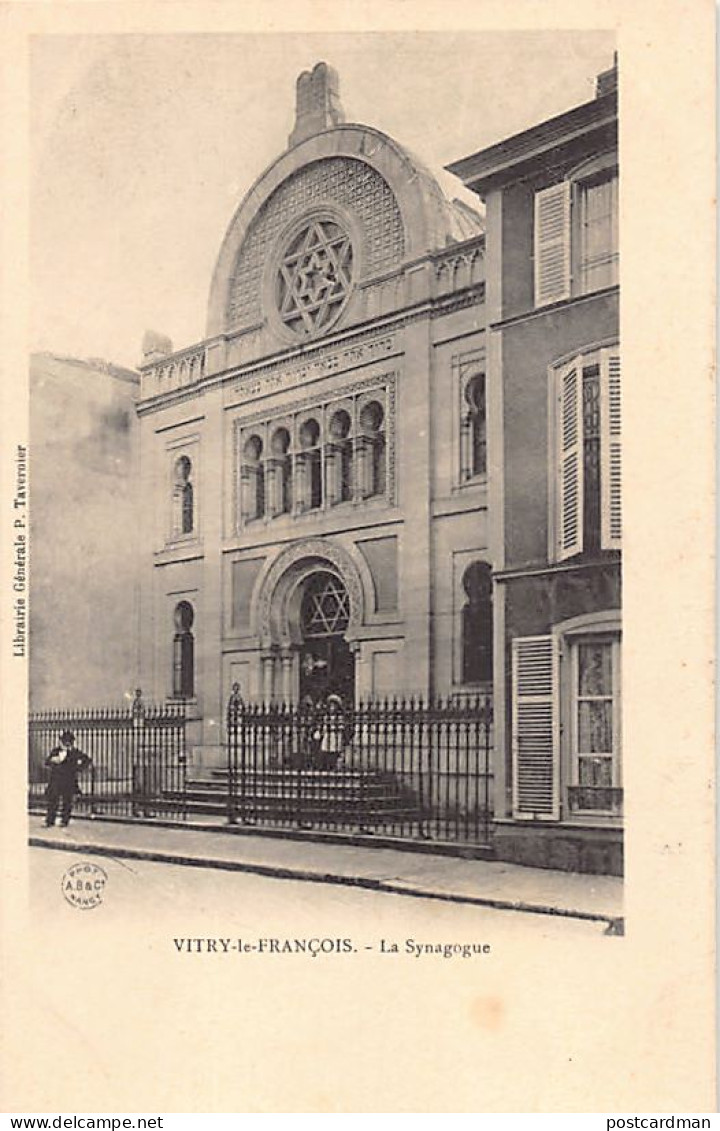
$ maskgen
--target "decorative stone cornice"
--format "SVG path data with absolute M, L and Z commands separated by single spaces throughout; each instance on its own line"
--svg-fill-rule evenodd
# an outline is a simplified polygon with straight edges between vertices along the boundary
M 404 349 L 396 334 L 406 327 L 428 317 L 434 319 L 483 303 L 485 298 L 485 282 L 479 281 L 460 290 L 424 300 L 414 306 L 374 319 L 370 327 L 366 324 L 334 335 L 330 341 L 319 342 L 310 348 L 306 347 L 284 351 L 249 363 L 206 376 L 192 386 L 179 387 L 141 400 L 137 407 L 138 416 L 142 416 L 194 398 L 218 386 L 239 385 L 259 378 L 287 372 L 294 362 L 299 385 L 304 380 L 303 373 L 307 373 L 314 364 L 320 362 L 316 378 L 327 377 L 369 364 L 384 357 L 400 356 Z M 359 352 L 369 345 L 371 347 L 364 359 Z

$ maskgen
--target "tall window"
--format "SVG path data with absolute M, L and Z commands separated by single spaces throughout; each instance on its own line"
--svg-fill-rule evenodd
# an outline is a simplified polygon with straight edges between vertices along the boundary
M 177 537 L 192 533 L 194 528 L 194 492 L 191 478 L 192 472 L 192 461 L 184 454 L 175 461 L 173 477 L 173 536 Z
M 566 299 L 573 295 L 584 294 L 617 284 L 619 275 L 618 196 L 618 171 L 615 155 L 609 154 L 593 159 L 564 180 L 535 193 L 534 226 L 534 252 L 535 304 L 540 306 Z
M 243 449 L 243 464 L 241 469 L 243 504 L 243 513 L 246 520 L 250 520 L 262 517 L 265 512 L 265 471 L 262 458 L 264 445 L 262 438 L 258 435 L 251 435 L 245 442 Z
M 353 496 L 354 475 L 354 444 L 352 436 L 352 421 L 347 409 L 340 409 L 332 415 L 329 425 L 329 442 L 326 446 L 326 474 L 328 503 L 333 504 L 351 500 Z
M 613 285 L 618 282 L 618 179 L 616 170 L 610 176 L 606 173 L 580 184 L 577 193 L 579 246 L 577 260 L 578 288 L 581 294 Z
M 486 376 L 481 373 L 468 378 L 463 389 L 463 415 L 461 425 L 461 480 L 466 481 L 474 477 L 486 475 L 487 469 Z
M 271 438 L 272 470 L 272 479 L 271 496 L 268 500 L 270 515 L 291 513 L 293 503 L 293 482 L 291 446 L 291 438 L 288 429 L 284 427 L 278 427 Z
M 574 644 L 571 654 L 572 661 L 573 721 L 572 734 L 573 784 L 582 787 L 611 787 L 617 784 L 618 713 L 617 706 L 619 675 L 619 643 L 610 639 L 589 637 Z
M 384 424 L 384 409 L 378 401 L 373 400 L 364 405 L 359 415 L 360 435 L 358 444 L 359 468 L 359 486 L 361 497 L 366 498 L 383 494 L 386 488 L 386 446 Z
M 302 478 L 299 487 L 299 500 L 302 509 L 307 510 L 320 508 L 322 504 L 322 458 L 320 440 L 320 426 L 315 418 L 310 418 L 302 424 L 299 431 L 300 453 L 300 462 L 299 469 Z
M 593 365 L 582 369 L 583 464 L 582 521 L 583 533 L 583 550 L 594 551 L 601 547 L 600 464 L 601 431 L 600 414 L 600 379 L 599 366 Z
M 612 611 L 578 618 L 557 628 L 555 635 L 517 638 L 513 641 L 512 686 L 513 809 L 515 818 L 556 820 L 563 816 L 595 814 L 616 818 L 622 814 L 620 644 L 619 613 Z
M 550 372 L 554 383 L 556 411 L 554 421 L 555 494 L 551 528 L 554 532 L 551 559 L 563 560 L 583 552 L 620 548 L 622 528 L 621 497 L 621 392 L 620 359 L 618 348 L 614 347 L 579 356 Z
M 173 643 L 173 696 L 184 698 L 191 698 L 194 694 L 194 640 L 192 630 L 194 619 L 194 611 L 192 605 L 186 601 L 182 601 L 177 604 L 174 614 L 175 633 Z
M 491 682 L 493 677 L 493 647 L 492 580 L 490 565 L 483 562 L 472 562 L 464 572 L 462 583 L 466 599 L 462 612 L 462 684 L 473 684 Z

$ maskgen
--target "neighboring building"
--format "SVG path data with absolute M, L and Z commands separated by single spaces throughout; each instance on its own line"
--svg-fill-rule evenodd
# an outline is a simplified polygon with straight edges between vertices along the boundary
M 31 589 L 29 667 L 30 705 L 32 709 L 85 707 L 120 702 L 138 683 L 137 617 L 137 583 L 138 573 L 135 404 L 139 390 L 139 374 L 97 360 L 85 361 L 40 353 L 32 356 L 30 370 Z
M 621 506 L 621 421 L 618 270 L 617 70 L 599 76 L 596 99 L 449 166 L 486 202 L 486 278 L 488 425 L 493 457 L 490 462 L 491 557 L 494 565 L 496 753 L 495 842 L 499 856 L 527 863 L 602 872 L 622 870 L 622 795 L 620 702 Z
M 174 353 L 169 341 L 151 333 L 145 339 L 140 402 L 142 521 L 141 685 L 156 696 L 182 696 L 189 704 L 191 742 L 206 761 L 219 757 L 225 704 L 236 680 L 245 698 L 295 702 L 337 691 L 346 701 L 404 693 L 459 694 L 492 686 L 492 592 L 488 525 L 485 338 L 485 243 L 481 211 L 447 196 L 436 179 L 415 157 L 377 129 L 345 123 L 335 73 L 322 62 L 297 80 L 297 119 L 286 151 L 261 175 L 236 212 L 221 248 L 211 286 L 206 341 Z

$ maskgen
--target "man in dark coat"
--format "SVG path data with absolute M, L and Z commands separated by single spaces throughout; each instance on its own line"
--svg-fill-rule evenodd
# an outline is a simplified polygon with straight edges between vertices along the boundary
M 61 826 L 67 826 L 70 820 L 73 798 L 79 791 L 77 778 L 80 771 L 90 765 L 91 758 L 75 747 L 75 735 L 69 730 L 63 732 L 60 737 L 61 745 L 53 748 L 44 763 L 49 769 L 49 780 L 46 797 L 47 801 L 46 826 L 54 825 L 59 804 L 61 808 Z

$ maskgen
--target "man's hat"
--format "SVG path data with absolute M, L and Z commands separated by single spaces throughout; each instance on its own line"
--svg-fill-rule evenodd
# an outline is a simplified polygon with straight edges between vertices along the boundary
M 69 730 L 66 730 L 61 733 L 60 737 L 60 741 L 64 743 L 72 745 L 75 741 L 75 736 L 73 732 Z

